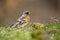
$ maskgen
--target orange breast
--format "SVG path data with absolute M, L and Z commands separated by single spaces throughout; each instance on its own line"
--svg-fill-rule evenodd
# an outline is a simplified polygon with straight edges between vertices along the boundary
M 23 20 L 28 21 L 30 21 L 30 17 L 28 16 Z

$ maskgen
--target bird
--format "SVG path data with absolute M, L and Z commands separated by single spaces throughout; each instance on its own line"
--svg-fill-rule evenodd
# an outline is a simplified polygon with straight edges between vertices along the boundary
M 21 17 L 18 18 L 15 22 L 16 23 L 14 23 L 9 27 L 17 27 L 18 25 L 19 28 L 24 27 L 30 22 L 30 15 L 29 17 L 30 13 L 29 11 L 24 11 Z

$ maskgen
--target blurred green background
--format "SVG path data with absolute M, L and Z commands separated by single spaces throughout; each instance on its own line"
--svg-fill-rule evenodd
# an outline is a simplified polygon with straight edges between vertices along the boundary
M 32 23 L 28 25 L 30 26 L 26 26 L 23 28 L 16 28 L 18 27 L 14 28 L 8 28 L 4 26 L 2 27 L 0 27 L 0 40 L 60 40 L 60 21 L 59 23 L 53 22 L 52 23 L 42 24 L 36 23 Z

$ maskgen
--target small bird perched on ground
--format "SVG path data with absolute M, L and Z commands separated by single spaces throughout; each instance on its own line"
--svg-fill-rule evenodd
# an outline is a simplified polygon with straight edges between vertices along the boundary
M 17 19 L 15 23 L 10 26 L 11 27 L 23 27 L 27 25 L 29 23 L 30 19 L 29 14 L 31 14 L 27 11 L 23 12 L 22 16 Z

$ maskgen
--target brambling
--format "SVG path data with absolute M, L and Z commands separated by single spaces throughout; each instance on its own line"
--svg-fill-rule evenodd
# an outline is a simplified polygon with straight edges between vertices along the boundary
M 30 21 L 30 15 L 29 17 L 30 13 L 31 12 L 26 11 L 24 12 L 23 12 L 22 16 L 17 19 L 15 23 L 10 26 L 11 27 L 18 27 L 16 26 L 20 27 L 23 27 L 27 25 Z

